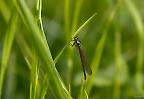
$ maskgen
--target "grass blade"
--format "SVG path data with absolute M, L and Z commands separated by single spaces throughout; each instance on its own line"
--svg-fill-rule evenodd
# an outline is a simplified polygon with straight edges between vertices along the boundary
M 0 11 L 2 14 L 6 22 L 8 22 L 10 17 L 10 13 L 11 15 L 10 10 L 7 6 L 4 0 L 1 0 L 0 3 L 1 1 L 0 6 Z
M 27 6 L 25 2 L 26 1 L 20 0 L 13 0 L 13 3 L 16 8 L 16 9 L 20 15 L 22 19 L 25 24 L 25 25 L 30 32 L 28 33 L 27 34 L 29 38 L 29 39 L 33 44 L 33 45 L 36 50 L 36 52 L 39 56 L 39 57 L 45 66 L 46 66 L 48 78 L 47 78 L 49 82 L 49 83 L 53 89 L 52 90 L 57 98 L 65 99 L 67 96 L 63 87 L 64 87 L 64 85 L 62 81 L 60 76 L 55 67 L 54 61 L 53 60 L 49 49 L 45 42 L 45 40 L 41 34 L 41 32 L 35 21 L 33 16 Z
M 36 99 L 37 95 L 37 89 L 38 75 L 38 64 L 39 66 L 38 62 L 38 58 L 35 52 L 35 51 L 34 49 L 33 53 L 32 57 L 33 55 L 33 60 L 31 64 L 29 65 L 32 65 L 28 67 L 31 67 L 31 73 L 30 76 L 31 74 L 30 79 L 30 99 Z
M 68 39 L 69 38 L 70 28 L 70 14 L 69 16 L 70 12 L 70 7 L 69 9 L 70 4 L 70 0 L 65 0 L 65 7 L 64 11 L 65 9 L 64 13 L 65 19 L 64 17 L 65 21 L 65 28 L 66 38 Z
M 83 88 L 83 92 L 82 90 L 79 95 L 79 99 L 86 99 L 85 92 L 86 91 L 88 95 L 92 87 L 93 83 L 92 84 L 93 80 L 93 76 L 94 78 L 98 69 L 98 67 L 100 63 L 101 58 L 105 43 L 107 35 L 107 32 L 111 22 L 113 19 L 115 15 L 118 5 L 116 5 L 116 6 L 111 12 L 107 20 L 106 19 L 106 23 L 103 33 L 102 31 L 103 34 L 100 40 L 97 45 L 94 56 L 93 60 L 91 64 L 92 72 L 93 72 L 92 76 L 89 77 L 85 83 L 81 86 L 81 91 Z
M 89 23 L 90 23 L 93 18 L 98 14 L 96 13 L 95 13 L 84 23 L 83 23 L 73 35 L 72 38 L 73 38 L 79 34 L 88 24 Z
M 56 64 L 64 51 L 66 48 L 68 44 L 66 44 L 59 53 L 54 60 L 55 65 Z
M 144 95 L 143 92 L 144 94 L 143 85 L 143 79 L 142 81 L 143 77 L 143 72 L 142 68 L 143 69 L 144 53 L 144 30 L 143 26 L 144 26 L 143 24 L 142 17 L 141 17 L 139 12 L 138 11 L 138 10 L 134 4 L 132 0 L 125 0 L 126 7 L 127 7 L 131 15 L 131 17 L 132 17 L 138 33 L 139 39 L 138 55 L 137 57 L 136 72 L 136 76 L 135 74 L 136 80 L 135 78 L 136 84 L 137 90 L 138 90 L 140 94 Z
M 12 46 L 14 37 L 15 36 L 17 21 L 17 14 L 15 13 L 13 13 L 10 20 L 8 29 L 7 29 L 4 43 L 3 50 L 2 55 L 3 53 L 2 58 L 1 68 L 0 77 L 0 98 L 2 94 L 2 88 L 3 84 L 4 80 L 3 82 L 5 74 L 7 68 L 8 62 L 9 59 Z
M 78 0 L 76 3 L 76 7 L 75 7 L 73 19 L 72 26 L 71 34 L 73 35 L 73 34 L 77 28 L 79 15 L 83 1 L 84 0 Z

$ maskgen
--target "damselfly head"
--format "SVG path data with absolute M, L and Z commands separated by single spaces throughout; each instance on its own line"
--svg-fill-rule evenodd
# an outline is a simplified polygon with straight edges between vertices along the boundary
M 79 40 L 79 39 L 76 35 L 74 38 L 75 41 Z
M 75 35 L 74 40 L 75 44 L 78 46 L 82 45 L 81 44 L 81 43 L 78 37 L 76 36 Z

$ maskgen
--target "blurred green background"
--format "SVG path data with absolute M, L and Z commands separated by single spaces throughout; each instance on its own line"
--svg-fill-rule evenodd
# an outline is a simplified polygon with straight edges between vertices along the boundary
M 144 24 L 144 0 L 0 0 L 0 73 L 0 95 L 1 99 L 61 99 L 66 97 L 66 99 L 89 99 L 144 99 Z M 69 44 L 73 36 L 76 36 L 75 33 L 79 28 L 80 30 L 77 35 L 80 38 L 85 55 L 88 63 L 91 67 L 93 72 L 92 76 L 89 76 L 85 82 L 83 72 L 79 55 L 77 48 L 73 47 Z M 96 14 L 93 18 L 94 12 Z M 82 25 L 85 26 L 81 29 Z

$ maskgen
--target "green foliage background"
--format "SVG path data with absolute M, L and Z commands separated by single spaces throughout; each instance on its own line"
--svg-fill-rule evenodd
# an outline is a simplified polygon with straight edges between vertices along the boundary
M 0 73 L 0 98 L 4 99 L 78 99 L 134 99 L 144 97 L 144 82 L 143 78 L 144 70 L 144 19 L 144 0 L 0 0 Z M 84 80 L 80 59 L 76 48 L 71 46 L 70 41 L 75 36 L 79 37 L 83 46 L 84 52 L 88 62 L 92 69 L 92 76 L 88 76 L 88 80 Z

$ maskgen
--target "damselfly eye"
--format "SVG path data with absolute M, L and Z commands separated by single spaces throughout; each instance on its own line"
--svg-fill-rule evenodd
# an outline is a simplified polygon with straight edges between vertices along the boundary
M 79 37 L 74 37 L 74 41 L 75 39 L 77 42 L 78 38 Z

